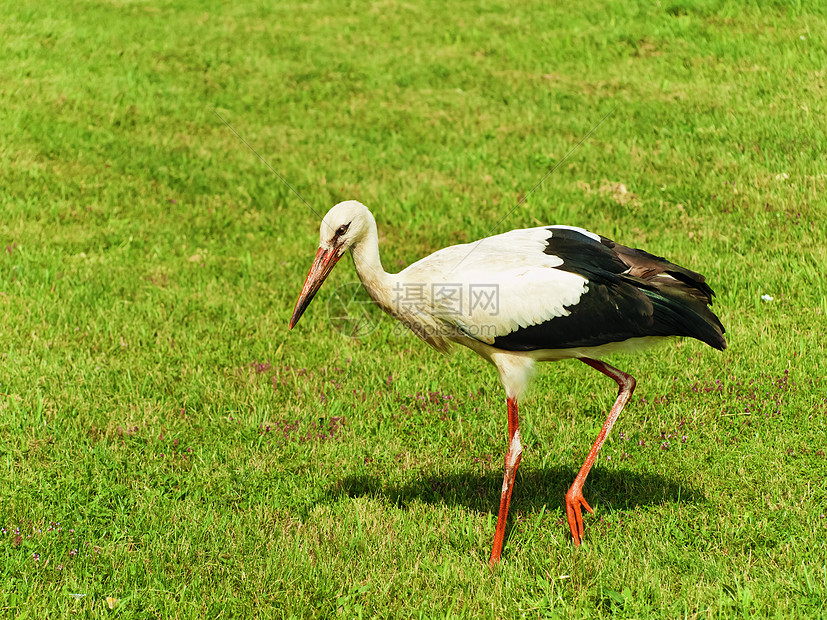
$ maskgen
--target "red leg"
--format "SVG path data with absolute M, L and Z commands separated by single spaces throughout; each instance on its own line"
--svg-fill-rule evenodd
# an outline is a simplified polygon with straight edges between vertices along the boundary
M 587 358 L 580 358 L 581 361 L 616 381 L 619 387 L 619 392 L 616 400 L 604 424 L 573 483 L 566 495 L 566 506 L 567 518 L 575 545 L 579 545 L 584 535 L 584 529 L 581 506 L 590 513 L 594 512 L 583 496 L 582 487 L 591 468 L 607 436 L 622 410 L 631 397 L 636 385 L 635 379 L 630 375 L 600 361 Z
M 509 506 L 513 488 L 516 472 L 521 459 L 522 449 L 518 426 L 517 399 L 507 398 L 509 437 L 509 447 L 505 459 L 505 470 L 499 510 L 498 520 L 489 565 L 493 567 L 499 562 L 503 544 Z

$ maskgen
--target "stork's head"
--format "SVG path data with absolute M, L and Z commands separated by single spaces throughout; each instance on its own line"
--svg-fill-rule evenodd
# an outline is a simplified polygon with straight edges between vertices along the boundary
M 365 206 L 357 201 L 351 200 L 336 204 L 324 217 L 321 222 L 319 248 L 293 312 L 289 325 L 290 329 L 294 327 L 335 265 L 348 249 L 356 246 L 368 233 L 375 224 L 373 216 Z

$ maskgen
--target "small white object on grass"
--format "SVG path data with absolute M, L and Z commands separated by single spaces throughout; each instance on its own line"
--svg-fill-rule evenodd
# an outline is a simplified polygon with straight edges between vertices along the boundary
M 767 294 L 763 294 L 762 296 L 761 294 L 761 300 L 765 302 L 769 302 L 774 301 L 774 297 L 772 296 Z

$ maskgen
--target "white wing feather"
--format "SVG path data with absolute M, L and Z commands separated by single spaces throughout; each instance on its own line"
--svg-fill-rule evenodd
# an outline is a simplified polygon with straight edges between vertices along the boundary
M 574 305 L 587 290 L 587 281 L 581 276 L 557 269 L 563 262 L 560 258 L 543 253 L 550 234 L 548 226 L 514 231 L 472 243 L 445 248 L 411 265 L 396 276 L 398 286 L 396 304 L 410 306 L 409 311 L 417 304 L 449 329 L 457 328 L 466 334 L 489 344 L 498 336 L 504 336 L 520 328 L 545 322 L 553 318 L 568 315 L 566 307 Z M 576 229 L 593 238 L 592 233 Z

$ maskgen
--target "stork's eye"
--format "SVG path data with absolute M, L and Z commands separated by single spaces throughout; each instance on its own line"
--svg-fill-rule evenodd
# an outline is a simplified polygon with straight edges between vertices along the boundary
M 337 230 L 335 234 L 337 237 L 340 236 L 344 235 L 347 231 L 349 227 L 349 223 L 344 225 L 340 226 Z

